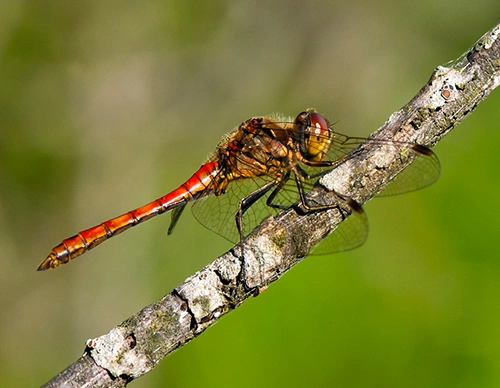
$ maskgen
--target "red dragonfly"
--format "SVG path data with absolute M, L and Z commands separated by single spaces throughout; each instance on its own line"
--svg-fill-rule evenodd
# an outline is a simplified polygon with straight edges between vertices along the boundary
M 438 159 L 430 149 L 417 144 L 351 137 L 334 132 L 326 119 L 312 108 L 300 113 L 295 119 L 275 117 L 255 117 L 245 121 L 220 142 L 212 156 L 181 186 L 157 200 L 83 231 L 57 245 L 40 265 L 38 271 L 57 267 L 79 256 L 110 238 L 157 215 L 172 210 L 168 235 L 172 231 L 188 202 L 196 201 L 192 207 L 193 213 L 200 223 L 233 242 L 241 241 L 265 216 L 299 203 L 307 211 L 315 211 L 335 207 L 339 205 L 309 206 L 306 194 L 319 178 L 339 165 L 349 158 L 349 152 L 365 141 L 384 142 L 399 147 L 407 153 L 412 153 L 415 160 L 400 176 L 405 176 L 393 181 L 382 194 L 393 195 L 411 191 L 428 186 L 438 179 L 440 168 Z M 342 237 L 343 244 L 327 244 L 322 253 L 335 252 L 356 247 L 364 241 L 367 228 L 366 219 L 358 217 L 356 230 Z M 352 200 L 347 202 L 352 211 L 362 209 Z M 336 235 L 341 231 L 337 231 L 330 236 Z

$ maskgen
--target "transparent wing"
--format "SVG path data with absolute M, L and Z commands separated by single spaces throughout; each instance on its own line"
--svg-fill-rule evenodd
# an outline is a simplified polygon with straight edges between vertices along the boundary
M 218 196 L 213 195 L 196 201 L 192 207 L 193 215 L 202 225 L 215 232 L 234 243 L 238 243 L 240 239 L 235 220 L 240 200 L 270 181 L 264 178 L 254 178 L 231 182 L 225 194 Z M 365 242 L 368 232 L 368 222 L 365 212 L 354 212 L 345 220 L 320 244 L 312 250 L 312 255 L 320 255 L 344 251 L 356 248 Z M 266 217 L 271 214 L 275 215 L 282 210 L 268 206 L 266 202 L 272 191 L 271 189 L 267 194 L 254 203 L 243 216 L 243 226 L 244 236 L 249 233 Z M 277 195 L 273 203 L 287 208 L 301 201 L 294 180 L 290 179 Z M 310 190 L 311 186 L 308 182 L 304 182 L 305 190 Z
M 396 178 L 387 185 L 377 196 L 389 196 L 402 194 L 422 189 L 431 185 L 438 180 L 440 173 L 440 163 L 436 154 L 429 149 L 425 148 L 425 154 L 413 148 L 407 148 L 407 151 L 400 153 L 400 158 L 413 157 L 414 159 L 410 165 L 399 173 Z
M 235 243 L 239 242 L 240 236 L 236 224 L 236 218 L 239 208 L 240 201 L 267 184 L 271 186 L 267 193 L 260 198 L 247 209 L 242 219 L 243 234 L 247 235 L 268 215 L 277 213 L 282 209 L 296 204 L 300 199 L 293 174 L 276 195 L 272 202 L 276 207 L 268 206 L 268 199 L 278 185 L 278 176 L 262 176 L 256 171 L 255 177 L 248 177 L 230 182 L 224 193 L 218 196 L 212 195 L 197 200 L 192 207 L 192 211 L 195 217 L 202 225 Z M 411 158 L 413 162 L 396 177 L 379 195 L 383 196 L 396 195 L 420 189 L 430 185 L 438 179 L 440 170 L 439 160 L 433 152 L 425 147 L 410 143 L 347 136 L 335 131 L 329 148 L 323 148 L 318 152 L 322 153 L 321 162 L 314 166 L 301 164 L 301 168 L 313 179 L 306 181 L 303 185 L 306 192 L 310 189 L 318 178 L 337 167 L 353 155 L 352 151 L 365 142 L 367 146 L 374 145 L 387 145 L 397 147 L 401 158 Z M 361 211 L 352 214 L 314 250 L 313 254 L 323 254 L 348 250 L 359 246 L 365 241 L 368 231 L 368 222 L 365 214 Z M 292 166 L 283 169 L 281 176 L 287 171 L 291 171 Z M 286 128 L 292 128 L 289 123 L 281 122 Z M 296 140 L 296 134 L 290 133 L 290 138 Z M 324 144 L 320 140 L 317 144 Z
M 225 193 L 219 196 L 211 195 L 198 200 L 193 204 L 192 209 L 193 214 L 198 221 L 204 226 L 222 236 L 233 243 L 239 242 L 240 238 L 236 223 L 236 217 L 239 210 L 239 204 L 241 200 L 268 183 L 273 181 L 272 177 L 264 176 L 237 180 L 230 183 Z M 271 214 L 275 216 L 281 209 L 268 206 L 266 202 L 273 189 L 271 188 L 268 193 L 254 203 L 243 215 L 243 232 L 245 236 L 252 231 L 264 218 Z M 299 201 L 299 195 L 293 180 L 291 178 L 279 192 L 273 202 L 283 207 L 289 207 Z
M 418 190 L 430 186 L 438 180 L 440 173 L 440 165 L 439 160 L 435 153 L 426 147 L 412 143 L 377 139 L 368 139 L 357 137 L 351 137 L 335 132 L 331 147 L 325 155 L 323 160 L 331 162 L 332 166 L 328 167 L 322 168 L 320 174 L 324 174 L 337 167 L 351 156 L 351 151 L 363 144 L 367 146 L 377 145 L 394 147 L 398 150 L 400 159 L 410 158 L 414 160 L 408 167 L 401 171 L 393 181 L 380 193 L 376 196 L 387 196 L 398 195 Z M 311 173 L 311 167 L 308 167 L 308 172 Z
M 322 255 L 335 253 L 350 250 L 361 246 L 367 239 L 369 227 L 368 220 L 364 211 L 360 212 L 355 211 L 349 216 L 317 246 L 311 252 L 312 255 Z

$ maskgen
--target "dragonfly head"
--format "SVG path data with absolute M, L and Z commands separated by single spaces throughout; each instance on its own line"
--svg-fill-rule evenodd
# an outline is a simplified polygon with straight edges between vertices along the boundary
M 330 128 L 327 120 L 313 109 L 309 109 L 306 111 L 299 113 L 295 121 L 295 131 L 297 138 L 296 140 L 298 144 L 299 150 L 304 158 L 311 161 L 322 161 L 329 149 L 332 142 L 333 132 Z

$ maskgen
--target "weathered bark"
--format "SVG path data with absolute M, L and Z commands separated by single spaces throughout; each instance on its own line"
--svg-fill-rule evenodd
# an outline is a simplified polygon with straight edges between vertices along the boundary
M 113 329 L 107 334 L 87 342 L 85 355 L 48 383 L 46 387 L 121 387 L 153 369 L 162 358 L 200 334 L 220 317 L 236 308 L 250 296 L 254 296 L 307 255 L 311 248 L 342 222 L 344 217 L 337 208 L 328 211 L 299 215 L 292 209 L 267 219 L 243 242 L 244 257 L 240 245 L 223 255 L 189 278 L 159 301 L 148 306 Z M 466 117 L 500 82 L 500 24 L 485 35 L 469 50 L 451 65 L 437 67 L 428 82 L 407 105 L 392 115 L 373 137 L 416 143 L 432 147 Z M 347 161 L 321 179 L 322 185 L 362 204 L 374 196 L 412 161 L 408 158 L 401 158 L 400 150 L 380 146 L 363 146 Z M 315 200 L 328 201 L 329 191 L 319 187 L 310 194 Z

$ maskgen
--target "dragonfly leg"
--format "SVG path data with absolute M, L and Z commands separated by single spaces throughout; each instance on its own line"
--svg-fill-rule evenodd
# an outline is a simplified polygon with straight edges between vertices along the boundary
M 268 183 L 254 191 L 241 200 L 240 201 L 238 207 L 238 211 L 235 217 L 236 223 L 240 236 L 240 241 L 243 240 L 244 236 L 243 222 L 242 221 L 244 213 L 257 201 L 261 198 L 270 190 L 279 183 L 275 180 Z
M 316 211 L 327 210 L 335 208 L 338 208 L 344 219 L 346 216 L 341 206 L 336 203 L 325 205 L 320 205 L 312 206 L 308 203 L 303 185 L 302 178 L 306 179 L 310 179 L 311 176 L 299 166 L 295 166 L 293 170 L 297 188 L 299 193 L 301 203 L 303 207 L 307 212 L 312 211 Z M 334 195 L 347 204 L 351 210 L 360 213 L 364 212 L 361 206 L 354 199 L 346 197 L 338 193 L 333 191 Z
M 282 177 L 268 183 L 254 191 L 248 195 L 239 202 L 238 211 L 235 217 L 236 222 L 238 231 L 240 235 L 241 253 L 242 267 L 242 271 L 245 272 L 244 247 L 242 243 L 244 238 L 243 219 L 244 214 L 254 203 L 260 199 L 267 193 L 274 188 L 274 189 L 267 201 L 268 205 L 272 200 L 278 193 L 283 187 L 290 175 L 289 172 Z
M 289 179 L 290 175 L 290 172 L 288 172 L 278 181 L 277 186 L 272 192 L 269 196 L 266 202 L 267 206 L 277 209 L 284 210 L 288 209 L 290 206 L 281 205 L 274 203 L 273 202 L 286 183 Z
M 309 180 L 310 179 L 314 179 L 324 175 L 328 172 L 334 169 L 353 156 L 350 154 L 346 154 L 339 158 L 334 160 L 320 161 L 314 161 L 308 160 L 302 157 L 298 159 L 305 165 L 312 167 L 320 168 L 322 167 L 327 169 L 314 174 L 309 174 L 298 165 L 296 166 L 300 171 L 301 176 L 305 179 Z
M 341 164 L 348 160 L 352 156 L 348 154 L 343 156 L 335 161 L 323 161 L 317 162 L 313 161 L 301 160 L 305 165 L 312 167 L 317 167 L 319 168 L 324 167 L 328 169 L 321 171 L 314 174 L 310 174 L 298 165 L 296 167 L 299 171 L 300 174 L 304 179 L 309 180 L 317 178 L 323 176 L 337 167 Z

